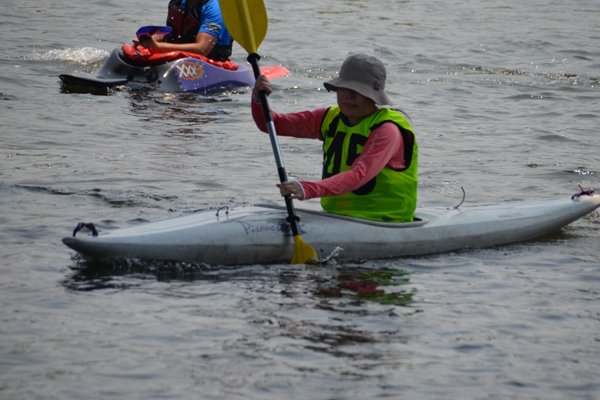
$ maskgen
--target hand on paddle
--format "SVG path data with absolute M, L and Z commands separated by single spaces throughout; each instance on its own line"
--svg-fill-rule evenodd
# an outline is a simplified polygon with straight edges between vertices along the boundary
M 259 97 L 259 92 L 262 91 L 268 96 L 272 93 L 272 86 L 270 82 L 266 76 L 264 75 L 260 75 L 257 79 L 254 87 L 253 96 L 254 101 L 258 104 L 262 103 Z
M 304 199 L 304 195 L 301 186 L 296 182 L 291 181 L 287 181 L 277 185 L 279 188 L 282 196 L 284 197 L 289 195 L 291 199 L 295 199 L 302 200 Z

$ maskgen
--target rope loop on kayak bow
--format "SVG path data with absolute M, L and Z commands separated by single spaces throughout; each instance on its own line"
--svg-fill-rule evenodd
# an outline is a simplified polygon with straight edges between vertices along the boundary
M 589 189 L 591 190 L 585 191 L 582 187 L 580 183 L 578 186 L 581 191 L 580 193 L 575 194 L 570 198 L 573 199 L 577 198 L 583 195 L 593 196 L 594 194 L 594 189 Z
M 76 227 L 73 232 L 73 237 L 75 237 L 77 232 L 78 232 L 84 228 L 90 229 L 92 232 L 92 236 L 94 236 L 94 237 L 98 236 L 98 233 L 93 223 L 86 223 L 80 222 Z
M 219 216 L 219 212 L 223 209 L 226 209 L 225 214 L 228 215 L 229 211 L 229 206 L 222 206 L 224 207 L 220 207 L 217 211 L 216 215 L 217 217 Z

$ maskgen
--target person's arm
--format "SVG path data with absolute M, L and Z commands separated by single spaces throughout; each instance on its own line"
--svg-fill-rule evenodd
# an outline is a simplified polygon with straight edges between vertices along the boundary
M 198 54 L 207 57 L 216 45 L 219 38 L 206 32 L 201 32 L 197 34 L 195 43 L 170 43 L 162 41 L 163 37 L 151 37 L 146 40 L 138 40 L 136 44 L 138 44 L 146 48 L 162 53 L 166 53 L 174 51 L 180 51 Z
M 283 186 L 282 195 L 290 194 L 292 198 L 301 200 L 329 196 L 338 195 L 356 190 L 371 180 L 387 165 L 396 169 L 401 169 L 405 167 L 404 152 L 404 143 L 398 127 L 392 123 L 386 123 L 372 131 L 359 158 L 352 164 L 351 169 L 320 181 L 314 182 L 305 181 L 297 182 L 288 182 L 291 184 Z
M 272 115 L 276 131 L 278 136 L 289 136 L 299 138 L 306 138 L 323 140 L 321 133 L 321 124 L 327 110 L 325 108 L 312 111 L 306 111 L 298 113 L 284 114 L 277 114 L 271 110 Z M 268 95 L 272 93 L 272 87 L 270 81 L 262 74 L 257 80 L 253 91 L 251 108 L 253 118 L 258 128 L 264 132 L 268 132 L 264 115 L 258 93 L 262 90 Z

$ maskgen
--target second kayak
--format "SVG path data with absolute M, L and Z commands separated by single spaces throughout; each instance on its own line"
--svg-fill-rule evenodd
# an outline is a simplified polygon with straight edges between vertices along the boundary
M 64 74 L 58 75 L 65 87 L 105 90 L 119 86 L 126 86 L 135 89 L 146 89 L 175 92 L 205 93 L 216 89 L 249 86 L 254 85 L 255 79 L 252 71 L 249 67 L 236 65 L 230 62 L 224 63 L 219 63 L 192 57 L 185 57 L 165 62 L 158 62 L 148 63 L 132 61 L 122 49 L 114 49 L 99 71 L 94 74 Z M 271 79 L 285 76 L 290 73 L 285 67 L 273 65 L 261 68 L 261 72 Z M 231 65 L 238 67 L 233 69 Z

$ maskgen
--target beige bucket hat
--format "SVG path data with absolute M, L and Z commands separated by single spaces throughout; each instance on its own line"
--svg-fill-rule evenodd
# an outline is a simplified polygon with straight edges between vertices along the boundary
M 337 91 L 337 88 L 344 88 L 353 90 L 366 97 L 372 99 L 377 105 L 391 105 L 393 104 L 384 91 L 386 78 L 386 70 L 384 65 L 381 61 L 374 57 L 362 54 L 356 54 L 348 57 L 342 65 L 338 78 L 336 78 L 324 83 L 325 88 L 329 91 Z

